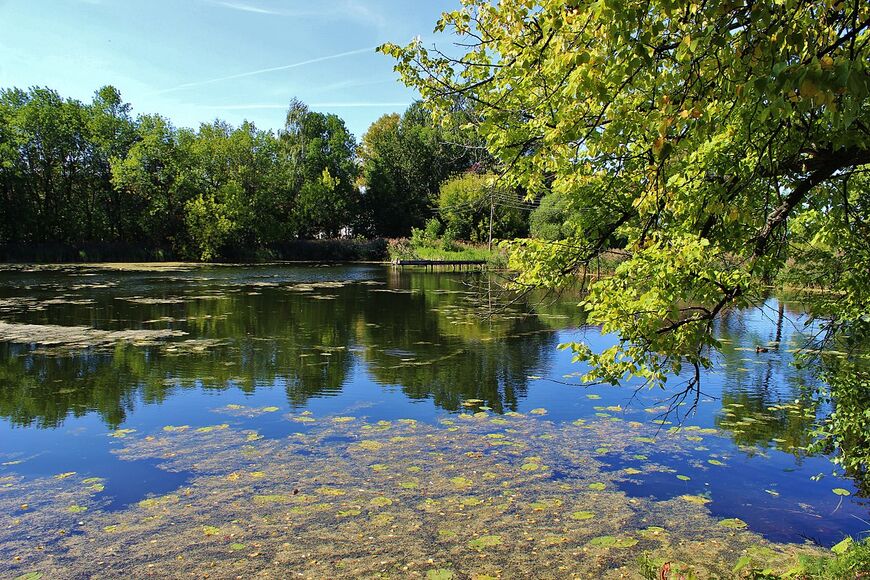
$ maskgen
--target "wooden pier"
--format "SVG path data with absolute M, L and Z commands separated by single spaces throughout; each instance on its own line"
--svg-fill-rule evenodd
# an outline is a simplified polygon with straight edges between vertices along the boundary
M 486 260 L 397 260 L 392 263 L 398 267 L 411 266 L 421 266 L 427 269 L 432 269 L 433 271 L 437 268 L 449 268 L 453 271 L 457 270 L 461 271 L 465 268 L 472 269 L 485 269 L 487 265 Z

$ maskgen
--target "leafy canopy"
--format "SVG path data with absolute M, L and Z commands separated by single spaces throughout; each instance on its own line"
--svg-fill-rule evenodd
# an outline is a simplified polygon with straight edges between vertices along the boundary
M 458 94 L 474 105 L 479 129 L 509 182 L 527 191 L 530 198 L 550 194 L 563 198 L 571 222 L 563 241 L 521 240 L 513 242 L 512 262 L 520 284 L 556 286 L 583 270 L 619 240 L 625 258 L 612 277 L 591 281 L 585 306 L 591 322 L 621 337 L 614 347 L 597 354 L 583 344 L 572 345 L 577 360 L 591 363 L 585 380 L 615 383 L 635 377 L 649 384 L 662 384 L 688 364 L 686 395 L 717 346 L 713 324 L 724 308 L 754 302 L 763 284 L 804 254 L 791 247 L 791 224 L 814 229 L 827 248 L 826 258 L 850 269 L 850 277 L 828 281 L 848 299 L 831 302 L 826 317 L 827 339 L 866 335 L 870 320 L 870 263 L 865 252 L 848 255 L 847 248 L 868 247 L 868 215 L 854 208 L 866 206 L 867 190 L 858 179 L 870 162 L 870 77 L 870 4 L 859 2 L 780 0 L 715 2 L 615 0 L 586 1 L 542 0 L 462 0 L 461 9 L 443 15 L 435 30 L 458 38 L 456 54 L 425 48 L 419 39 L 404 47 L 388 43 L 379 50 L 398 59 L 396 69 L 436 112 L 447 111 Z

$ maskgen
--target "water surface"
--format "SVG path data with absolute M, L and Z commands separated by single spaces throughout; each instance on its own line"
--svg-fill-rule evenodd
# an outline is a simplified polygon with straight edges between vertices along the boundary
M 155 516 L 134 517 L 138 510 L 167 509 L 159 498 L 202 497 L 237 493 L 242 472 L 258 474 L 244 488 L 255 494 L 254 514 L 283 508 L 296 494 L 274 489 L 304 485 L 306 476 L 278 472 L 320 466 L 320 480 L 334 478 L 336 505 L 311 500 L 305 526 L 331 533 L 368 514 L 376 523 L 375 507 L 360 508 L 346 495 L 365 486 L 387 493 L 367 475 L 374 459 L 355 453 L 362 441 L 374 441 L 366 453 L 391 453 L 387 459 L 414 474 L 390 483 L 412 498 L 382 496 L 376 507 L 414 505 L 419 512 L 393 513 L 390 526 L 419 525 L 428 501 L 454 502 L 456 510 L 491 509 L 474 516 L 496 528 L 507 524 L 493 499 L 518 485 L 545 496 L 526 502 L 555 529 L 545 533 L 520 517 L 500 534 L 484 533 L 459 541 L 447 533 L 417 547 L 424 552 L 441 541 L 448 568 L 461 568 L 468 555 L 496 554 L 508 537 L 531 534 L 569 563 L 578 545 L 602 551 L 601 569 L 616 569 L 630 557 L 614 558 L 615 551 L 677 549 L 644 529 L 661 513 L 683 513 L 683 521 L 658 522 L 652 527 L 714 536 L 708 529 L 683 527 L 738 519 L 747 534 L 770 542 L 827 545 L 869 529 L 866 506 L 849 481 L 836 478 L 828 458 L 806 456 L 807 430 L 819 413 L 812 377 L 791 366 L 794 351 L 803 344 L 800 307 L 771 299 L 761 308 L 729 314 L 717 328 L 725 348 L 713 371 L 706 372 L 696 410 L 684 405 L 669 413 L 668 392 L 576 385 L 582 370 L 556 345 L 577 339 L 602 348 L 614 340 L 583 324 L 574 297 L 533 296 L 509 301 L 496 280 L 481 274 L 430 273 L 379 266 L 166 266 L 158 267 L 11 267 L 0 272 L 0 503 L 0 555 L 12 573 L 53 569 L 32 551 L 40 546 L 69 567 L 80 561 L 75 536 L 98 542 L 118 529 L 130 530 L 118 544 L 131 551 L 140 537 L 159 537 L 159 532 L 135 527 Z M 592 540 L 562 522 L 573 520 L 567 504 L 600 482 L 608 490 L 589 497 L 595 510 L 613 509 L 617 530 L 598 529 Z M 200 512 L 219 520 L 200 527 L 208 541 L 251 550 L 227 527 L 250 512 L 228 513 L 202 499 Z M 442 475 L 442 486 L 457 492 L 478 492 L 479 503 L 433 490 Z M 448 478 L 432 457 L 449 453 L 442 461 L 457 472 Z M 613 547 L 593 539 L 629 533 Z M 391 429 L 405 430 L 383 441 L 367 437 Z M 338 477 L 330 467 L 341 464 L 356 477 Z M 411 465 L 423 451 L 435 464 Z M 316 573 L 354 573 L 341 566 Z M 461 447 L 479 439 L 486 450 Z M 472 542 L 498 536 L 492 547 Z M 506 561 L 518 570 L 535 562 Z

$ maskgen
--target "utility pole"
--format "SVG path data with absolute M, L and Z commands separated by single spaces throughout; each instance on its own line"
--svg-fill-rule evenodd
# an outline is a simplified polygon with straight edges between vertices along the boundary
M 489 233 L 488 250 L 491 251 L 492 249 L 493 226 L 494 212 L 494 186 L 490 184 L 489 186 L 490 190 L 490 212 Z

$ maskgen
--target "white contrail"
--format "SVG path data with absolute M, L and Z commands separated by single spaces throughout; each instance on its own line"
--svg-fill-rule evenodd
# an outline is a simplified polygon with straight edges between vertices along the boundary
M 377 108 L 406 107 L 410 105 L 410 101 L 402 102 L 322 102 L 312 103 L 308 106 L 315 108 Z M 267 103 L 253 103 L 251 104 L 223 105 L 211 105 L 204 108 L 215 110 L 230 111 L 263 110 L 283 110 L 288 108 L 289 104 Z
M 200 81 L 186 83 L 170 88 L 158 91 L 152 94 L 163 94 L 180 90 L 243 78 L 274 72 L 292 69 L 322 62 L 370 52 L 374 53 L 376 47 L 369 47 L 316 58 L 303 61 L 287 65 L 256 70 L 227 76 Z

